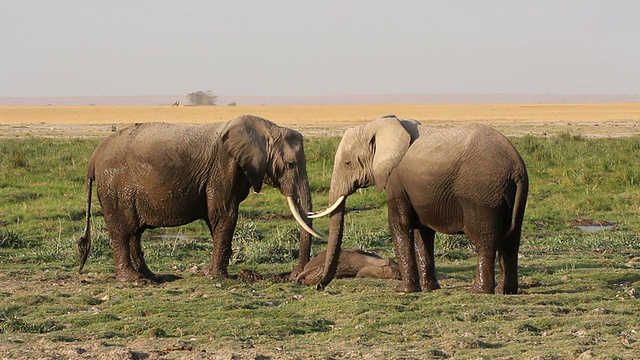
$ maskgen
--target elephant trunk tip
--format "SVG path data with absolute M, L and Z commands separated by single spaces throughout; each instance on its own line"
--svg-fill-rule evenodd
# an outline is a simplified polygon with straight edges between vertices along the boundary
M 329 284 L 333 279 L 334 275 L 330 275 L 332 276 L 325 276 L 321 278 L 318 282 L 316 286 L 317 290 L 323 291 Z

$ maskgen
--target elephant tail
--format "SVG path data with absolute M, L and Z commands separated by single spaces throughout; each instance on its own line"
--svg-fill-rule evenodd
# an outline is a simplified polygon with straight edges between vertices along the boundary
M 81 272 L 85 264 L 90 252 L 91 247 L 90 228 L 91 209 L 92 191 L 92 186 L 95 179 L 95 174 L 93 161 L 91 161 L 88 169 L 86 179 L 87 183 L 86 196 L 87 201 L 86 204 L 85 226 L 84 233 L 78 241 L 78 249 L 80 257 L 80 266 L 78 272 Z
M 519 238 L 521 231 L 524 215 L 528 193 L 528 178 L 526 172 L 525 175 L 514 180 L 516 191 L 513 206 L 510 227 L 506 235 L 507 239 L 517 236 Z

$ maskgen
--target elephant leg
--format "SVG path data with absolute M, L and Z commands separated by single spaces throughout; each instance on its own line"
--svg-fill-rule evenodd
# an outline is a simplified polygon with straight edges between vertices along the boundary
M 421 291 L 417 266 L 414 241 L 414 235 L 409 216 L 413 211 L 409 206 L 408 201 L 396 198 L 388 201 L 389 224 L 390 230 L 394 243 L 395 251 L 402 279 L 400 284 L 394 289 L 398 292 L 410 293 L 414 292 Z
M 436 277 L 435 266 L 434 247 L 435 231 L 424 226 L 420 225 L 418 229 L 414 230 L 414 239 L 416 251 L 416 255 L 420 279 L 421 288 L 424 290 L 432 290 L 441 289 Z
M 477 293 L 493 294 L 495 286 L 495 259 L 496 255 L 495 251 L 484 250 L 478 252 L 477 271 L 471 291 Z
M 135 282 L 145 279 L 144 275 L 137 271 L 131 260 L 130 244 L 133 234 L 123 231 L 119 230 L 109 230 L 109 233 L 114 252 L 115 275 L 118 281 L 127 282 Z
M 141 274 L 146 278 L 155 282 L 161 282 L 161 277 L 153 273 L 148 267 L 144 258 L 144 254 L 141 245 L 141 237 L 143 230 L 141 230 L 132 237 L 131 238 L 129 244 L 129 248 L 131 261 L 133 265 L 137 270 Z
M 476 243 L 477 257 L 478 255 L 477 264 L 476 275 L 470 292 L 477 293 L 493 294 L 495 290 L 495 274 L 496 244 L 497 240 L 496 236 L 484 235 L 486 236 L 476 237 L 469 236 L 472 242 Z
M 223 216 L 216 217 L 213 222 L 208 222 L 213 241 L 213 250 L 209 267 L 204 270 L 205 275 L 216 277 L 229 277 L 227 270 L 232 253 L 232 249 L 231 245 L 234 231 L 236 226 L 238 214 L 236 205 L 236 208 Z
M 301 230 L 300 238 L 299 253 L 298 263 L 294 269 L 289 276 L 290 281 L 298 281 L 296 280 L 304 270 L 305 266 L 307 265 L 310 260 L 311 236 L 308 232 Z M 320 279 L 318 277 L 318 282 Z
M 489 208 L 471 203 L 464 203 L 464 231 L 470 241 L 475 245 L 477 254 L 477 264 L 476 275 L 470 292 L 478 293 L 493 294 L 495 291 L 495 262 L 499 244 L 503 241 L 504 215 L 502 209 L 496 208 Z
M 506 238 L 504 242 L 499 246 L 498 250 L 499 260 L 500 258 L 501 271 L 499 283 L 496 289 L 496 293 L 503 294 L 516 294 L 518 290 L 518 255 L 520 240 L 520 232 L 518 231 L 517 233 Z

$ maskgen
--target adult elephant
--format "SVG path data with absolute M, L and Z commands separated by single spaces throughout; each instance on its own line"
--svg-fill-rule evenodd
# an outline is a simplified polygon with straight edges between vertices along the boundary
M 291 211 L 296 219 L 305 230 L 300 233 L 299 262 L 293 274 L 302 271 L 310 256 L 311 234 L 320 237 L 306 215 L 311 205 L 302 134 L 258 117 L 246 115 L 227 122 L 198 125 L 155 123 L 136 124 L 115 133 L 98 145 L 91 158 L 87 174 L 86 228 L 78 243 L 82 270 L 90 250 L 90 223 L 92 183 L 96 182 L 97 194 L 102 206 L 107 229 L 113 246 L 116 278 L 121 281 L 137 281 L 142 279 L 163 280 L 151 271 L 145 262 L 140 242 L 141 236 L 146 229 L 183 225 L 202 218 L 208 226 L 214 243 L 210 265 L 205 270 L 205 274 L 216 276 L 228 276 L 227 269 L 232 250 L 231 243 L 237 220 L 239 204 L 246 198 L 251 188 L 258 193 L 264 182 L 280 190 L 287 198 Z
M 323 276 L 317 287 L 322 289 L 329 284 L 335 275 L 342 240 L 346 198 L 357 189 L 375 185 L 379 191 L 386 189 L 389 225 L 402 278 L 395 291 L 408 293 L 423 290 L 434 290 L 440 287 L 435 276 L 434 243 L 435 232 L 449 234 L 464 233 L 475 245 L 478 254 L 477 269 L 472 292 L 515 294 L 518 288 L 517 267 L 521 229 L 528 191 L 528 177 L 525 165 L 517 151 L 504 136 L 487 126 L 477 125 L 440 129 L 423 126 L 416 121 L 400 120 L 394 116 L 385 116 L 366 125 L 347 129 L 337 149 L 330 188 L 330 208 L 314 217 L 330 214 L 330 234 Z M 495 288 L 494 265 L 497 253 L 500 259 L 501 271 L 499 286 Z

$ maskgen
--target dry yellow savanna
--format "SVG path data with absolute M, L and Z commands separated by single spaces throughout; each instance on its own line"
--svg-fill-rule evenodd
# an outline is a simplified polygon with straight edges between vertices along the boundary
M 486 123 L 507 135 L 517 136 L 528 134 L 543 136 L 566 132 L 581 134 L 586 136 L 611 137 L 640 135 L 640 103 L 605 103 L 601 104 L 519 104 L 413 105 L 271 106 L 223 106 L 203 107 L 183 106 L 179 107 L 163 106 L 0 106 L 0 138 L 40 136 L 53 137 L 66 137 L 107 136 L 112 130 L 132 123 L 158 121 L 178 123 L 203 123 L 229 120 L 243 114 L 251 114 L 269 119 L 279 124 L 299 130 L 306 136 L 340 135 L 346 128 L 365 123 L 387 114 L 394 114 L 402 118 L 413 118 L 430 125 L 445 126 L 466 122 Z
M 640 121 L 640 103 L 606 103 L 604 104 L 508 104 L 486 105 L 384 105 L 318 106 L 226 106 L 200 107 L 184 106 L 180 107 L 160 106 L 0 106 L 0 124 L 124 124 L 140 122 L 160 121 L 182 123 L 201 123 L 228 120 L 242 114 L 252 114 L 272 120 L 282 125 L 351 125 L 367 122 L 386 114 L 393 114 L 403 118 L 414 118 L 426 123 L 433 122 L 479 122 L 483 123 L 526 122 L 589 122 Z

